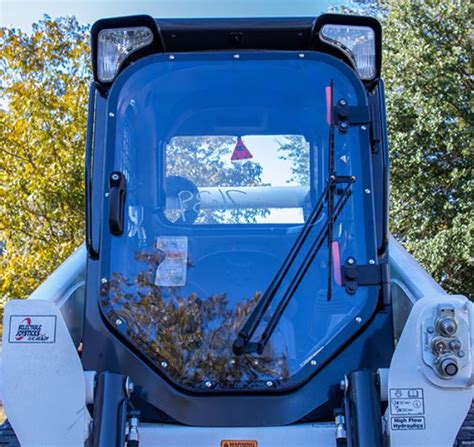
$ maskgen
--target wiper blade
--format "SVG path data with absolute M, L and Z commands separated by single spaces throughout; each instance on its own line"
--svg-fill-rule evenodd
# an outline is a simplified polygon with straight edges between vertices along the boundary
M 246 352 L 262 352 L 267 341 L 273 332 L 282 314 L 295 292 L 305 274 L 321 247 L 325 237 L 328 235 L 328 253 L 329 257 L 328 268 L 328 284 L 327 295 L 328 301 L 332 294 L 332 255 L 333 227 L 335 220 L 346 202 L 351 192 L 351 187 L 356 177 L 336 176 L 335 169 L 335 126 L 333 114 L 333 96 L 334 86 L 332 81 L 331 85 L 327 88 L 328 98 L 329 137 L 328 180 L 326 186 L 297 239 L 293 245 L 279 270 L 247 319 L 233 343 L 232 350 L 237 355 L 241 355 Z M 326 199 L 328 204 L 328 218 L 310 248 L 309 254 L 299 268 L 298 272 L 292 280 L 277 308 L 271 318 L 258 343 L 249 343 L 252 337 L 283 282 L 312 229 L 316 223 L 323 209 Z M 338 182 L 347 184 L 338 203 L 334 207 L 334 197 Z
M 327 300 L 330 301 L 332 294 L 332 279 L 333 257 L 332 251 L 333 237 L 333 230 L 334 220 L 333 216 L 334 212 L 334 206 L 335 184 L 329 187 L 328 196 L 328 203 L 327 207 L 328 211 L 328 267 Z M 329 102 L 331 114 L 328 114 L 330 119 L 329 134 L 328 163 L 329 178 L 336 176 L 335 167 L 335 126 L 333 113 L 334 101 L 333 97 L 334 93 L 333 82 L 331 82 L 331 86 L 327 92 L 327 101 Z
M 295 261 L 310 233 L 317 221 L 324 207 L 324 203 L 332 187 L 334 187 L 338 184 L 343 183 L 347 184 L 337 204 L 333 210 L 333 216 L 328 215 L 328 218 L 315 239 L 309 251 L 309 255 L 305 259 L 302 266 L 300 266 L 297 274 L 290 284 L 285 293 L 284 297 L 280 303 L 274 316 L 278 314 L 278 309 L 283 305 L 281 312 L 286 308 L 286 304 L 281 304 L 290 300 L 295 291 L 320 248 L 324 239 L 327 234 L 331 219 L 335 219 L 350 195 L 351 187 L 355 180 L 355 177 L 342 176 L 337 177 L 331 176 L 323 192 L 303 228 L 296 241 L 291 248 L 280 269 L 259 301 L 239 332 L 233 344 L 233 350 L 236 355 L 240 355 L 246 352 L 250 352 L 261 351 L 257 345 L 261 343 L 262 337 L 258 344 L 250 344 L 250 340 L 261 321 L 268 308 Z M 270 322 L 262 336 L 263 338 L 270 328 Z
M 332 214 L 329 214 L 325 223 L 316 237 L 308 255 L 304 260 L 302 264 L 299 268 L 297 274 L 293 279 L 290 284 L 269 321 L 258 342 L 253 347 L 255 352 L 262 354 L 265 346 L 270 337 L 274 331 L 284 311 L 297 290 L 307 271 L 311 265 L 319 251 L 326 237 L 329 233 L 332 224 L 342 210 L 348 199 L 351 194 L 352 180 L 344 189 L 340 198 L 336 205 L 334 205 Z M 328 264 L 328 269 L 332 269 L 332 264 Z M 330 292 L 328 289 L 328 297 Z

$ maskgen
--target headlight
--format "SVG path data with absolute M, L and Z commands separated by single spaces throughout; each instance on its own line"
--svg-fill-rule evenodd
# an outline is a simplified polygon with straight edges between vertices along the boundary
M 140 26 L 136 27 L 103 29 L 99 32 L 97 42 L 97 77 L 102 82 L 112 82 L 124 60 L 131 54 L 139 49 L 151 44 L 153 40 L 153 33 L 151 29 L 145 26 Z
M 373 29 L 365 26 L 361 26 L 330 24 L 326 24 L 321 27 L 320 34 L 320 39 L 325 42 L 338 48 L 349 56 L 353 61 L 360 78 L 364 80 L 372 80 L 376 75 L 376 56 L 375 33 Z

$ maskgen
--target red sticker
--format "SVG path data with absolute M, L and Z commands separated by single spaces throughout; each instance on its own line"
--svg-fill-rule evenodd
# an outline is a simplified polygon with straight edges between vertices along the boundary
M 327 121 L 328 125 L 331 125 L 332 121 L 332 115 L 331 111 L 332 105 L 332 88 L 331 86 L 327 86 L 325 90 L 326 94 L 326 101 L 327 117 Z
M 231 157 L 231 161 L 235 161 L 249 159 L 253 158 L 253 156 L 247 148 L 243 141 L 241 137 L 237 137 L 237 142 Z
M 332 244 L 333 263 L 333 267 L 334 279 L 337 285 L 341 286 L 342 284 L 341 272 L 340 255 L 339 248 L 339 244 L 337 241 L 333 241 Z

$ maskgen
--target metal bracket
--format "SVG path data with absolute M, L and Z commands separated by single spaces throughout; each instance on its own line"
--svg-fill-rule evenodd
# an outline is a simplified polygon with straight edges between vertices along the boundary
M 371 124 L 371 117 L 370 108 L 367 106 L 348 106 L 344 100 L 342 100 L 339 105 L 335 105 L 333 112 L 335 122 L 339 130 L 343 132 L 347 131 L 350 125 L 354 125 Z
M 357 265 L 357 264 L 354 258 L 348 257 L 341 269 L 342 273 L 342 285 L 345 286 L 347 293 L 351 294 L 355 294 L 359 286 L 363 286 L 380 285 L 384 283 L 389 283 L 390 279 L 389 270 L 389 266 L 387 263 L 377 264 Z
M 371 122 L 370 127 L 370 135 L 372 146 L 372 153 L 378 153 L 380 145 L 382 141 L 382 137 L 381 120 L 380 110 L 377 104 L 372 104 L 368 107 L 370 107 Z
M 351 125 L 367 125 L 370 130 L 370 137 L 372 152 L 377 153 L 382 138 L 382 134 L 380 126 L 380 113 L 376 104 L 371 104 L 368 106 L 348 106 L 346 99 L 341 99 L 338 105 L 335 106 L 333 110 L 334 121 L 337 126 L 339 131 L 346 132 Z

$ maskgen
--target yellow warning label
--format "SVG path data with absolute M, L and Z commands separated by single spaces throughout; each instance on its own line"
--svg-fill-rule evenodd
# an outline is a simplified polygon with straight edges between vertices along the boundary
M 258 447 L 257 441 L 253 440 L 222 440 L 221 442 L 221 446 L 219 447 Z

